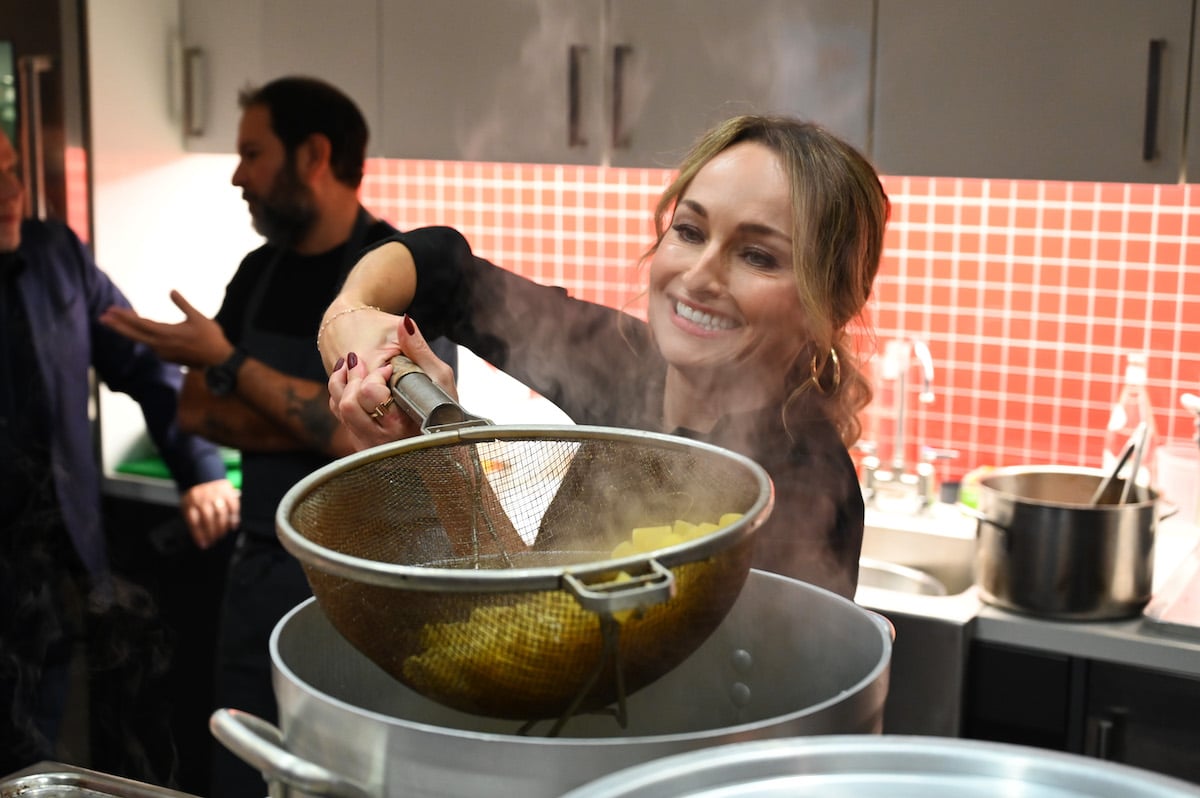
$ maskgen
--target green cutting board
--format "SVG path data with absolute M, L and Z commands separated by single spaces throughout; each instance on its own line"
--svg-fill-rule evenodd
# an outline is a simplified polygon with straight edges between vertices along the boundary
M 156 455 L 127 460 L 119 464 L 116 468 L 117 473 L 121 473 L 168 480 L 173 479 L 164 461 Z M 221 453 L 228 477 L 235 488 L 240 489 L 241 485 L 241 464 L 240 451 L 221 446 Z

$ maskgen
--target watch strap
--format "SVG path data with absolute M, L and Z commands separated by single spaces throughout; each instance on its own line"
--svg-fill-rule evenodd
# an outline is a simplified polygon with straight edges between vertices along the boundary
M 247 352 L 241 347 L 237 346 L 226 360 L 215 366 L 209 367 L 206 371 L 206 381 L 210 389 L 219 395 L 226 395 L 232 393 L 236 387 L 238 372 L 248 356 Z

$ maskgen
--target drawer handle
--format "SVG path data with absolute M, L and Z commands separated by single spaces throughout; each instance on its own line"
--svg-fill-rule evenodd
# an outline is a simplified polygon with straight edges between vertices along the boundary
M 1123 760 L 1122 743 L 1122 734 L 1126 712 L 1123 708 L 1110 707 L 1105 713 L 1089 715 L 1086 722 L 1084 754 L 1101 760 L 1118 761 Z
M 631 142 L 631 137 L 626 129 L 624 117 L 624 96 L 625 74 L 628 61 L 634 51 L 631 45 L 618 45 L 613 48 L 613 68 L 611 136 L 611 144 L 614 149 L 625 149 L 629 147 Z
M 1153 161 L 1158 157 L 1157 137 L 1163 52 L 1166 46 L 1166 39 L 1150 39 L 1149 46 L 1143 148 L 1142 157 L 1145 162 Z
M 183 99 L 184 115 L 184 136 L 197 137 L 205 135 L 206 125 L 205 105 L 207 90 L 207 67 L 205 51 L 198 47 L 187 47 L 184 51 L 184 95 Z
M 581 98 L 582 68 L 582 60 L 588 48 L 582 45 L 571 45 L 568 49 L 568 147 L 586 147 L 588 142 L 586 137 L 581 132 L 582 119 Z

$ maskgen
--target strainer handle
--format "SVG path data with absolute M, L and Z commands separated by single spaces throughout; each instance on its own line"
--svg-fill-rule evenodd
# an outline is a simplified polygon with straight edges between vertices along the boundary
M 571 592 L 583 608 L 599 614 L 610 614 L 621 611 L 641 609 L 662 603 L 673 597 L 676 591 L 675 574 L 656 560 L 650 559 L 646 563 L 650 569 L 649 573 L 634 576 L 630 580 L 622 582 L 611 581 L 587 584 L 575 573 L 567 572 L 563 574 L 564 586 Z
M 250 713 L 231 709 L 217 709 L 210 718 L 210 730 L 216 739 L 242 760 L 260 771 L 269 784 L 284 784 L 310 795 L 334 798 L 372 798 L 372 794 L 352 781 L 323 767 L 296 756 L 284 749 L 282 732 L 274 725 Z
M 427 433 L 447 430 L 460 427 L 490 425 L 490 421 L 468 413 L 409 358 L 403 355 L 396 355 L 391 361 L 393 372 L 389 382 L 392 394 L 397 403 L 412 419 L 420 424 L 422 431 Z

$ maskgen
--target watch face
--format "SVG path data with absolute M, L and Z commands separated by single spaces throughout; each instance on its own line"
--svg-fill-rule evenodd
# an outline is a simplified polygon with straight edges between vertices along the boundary
M 243 349 L 235 348 L 234 352 L 225 362 L 206 368 L 205 373 L 205 379 L 207 387 L 214 395 L 223 396 L 232 393 L 236 386 L 238 371 L 247 356 Z
M 208 389 L 214 394 L 220 396 L 228 394 L 234 386 L 234 379 L 232 374 L 222 364 L 220 365 L 207 368 L 205 372 L 205 379 Z

